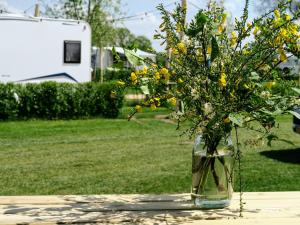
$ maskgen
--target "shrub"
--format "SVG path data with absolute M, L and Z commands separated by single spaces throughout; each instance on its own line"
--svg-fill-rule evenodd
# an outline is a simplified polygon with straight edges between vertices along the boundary
M 98 83 L 88 83 L 76 84 L 49 82 L 44 82 L 39 84 L 26 84 L 22 85 L 18 84 L 0 84 L 0 119 L 4 120 L 14 118 L 18 118 L 25 119 L 30 118 L 53 119 L 67 119 L 88 117 L 95 116 L 102 116 L 112 118 L 117 117 L 122 106 L 124 94 L 122 90 L 118 87 L 116 83 L 106 83 L 102 84 Z
M 17 117 L 18 112 L 17 107 L 18 101 L 18 97 L 17 93 L 16 88 L 12 83 L 4 84 L 0 83 L 0 120 L 4 120 Z

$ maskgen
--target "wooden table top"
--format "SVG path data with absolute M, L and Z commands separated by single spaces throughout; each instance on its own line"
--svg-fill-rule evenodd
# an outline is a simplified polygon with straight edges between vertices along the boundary
M 151 195 L 104 195 L 48 196 L 0 196 L 0 225 L 24 224 L 29 225 L 81 224 L 172 224 L 231 225 L 256 225 L 260 224 L 265 225 L 271 224 L 273 225 L 300 224 L 300 192 L 247 192 L 243 194 L 244 206 L 243 217 L 239 217 L 239 193 L 235 193 L 230 208 L 209 210 L 201 210 L 194 208 L 191 203 L 189 194 Z

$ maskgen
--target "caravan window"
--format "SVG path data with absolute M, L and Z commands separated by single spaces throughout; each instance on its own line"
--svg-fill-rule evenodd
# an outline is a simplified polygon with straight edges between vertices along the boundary
M 64 63 L 81 63 L 81 42 L 79 41 L 64 41 Z

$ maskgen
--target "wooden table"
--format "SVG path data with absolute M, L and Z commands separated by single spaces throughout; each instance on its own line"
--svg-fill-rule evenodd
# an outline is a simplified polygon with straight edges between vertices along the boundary
M 242 219 L 239 216 L 239 193 L 234 194 L 233 201 L 230 207 L 225 209 L 209 210 L 203 210 L 195 209 L 191 203 L 189 194 L 164 195 L 109 195 L 65 196 L 18 196 L 0 197 L 0 225 L 24 224 L 28 225 L 77 224 L 150 224 L 187 224 L 218 225 L 234 225 L 238 224 L 245 225 L 259 224 L 266 225 L 270 224 L 277 225 L 295 224 L 300 225 L 300 192 L 266 192 L 262 193 L 254 192 L 243 193 L 244 203 L 244 210 Z

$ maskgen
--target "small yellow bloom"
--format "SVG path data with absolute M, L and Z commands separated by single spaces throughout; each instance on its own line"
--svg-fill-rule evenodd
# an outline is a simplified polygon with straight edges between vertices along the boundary
M 219 80 L 219 84 L 222 88 L 226 87 L 227 84 L 226 79 L 226 75 L 223 71 L 221 74 L 221 78 Z
M 180 84 L 184 82 L 180 77 L 177 82 Z
M 178 22 L 176 25 L 176 31 L 179 33 L 182 31 L 181 26 L 180 22 L 179 24 Z
M 163 68 L 160 70 L 160 75 L 161 73 L 164 77 L 166 82 L 168 82 L 170 78 L 170 74 L 168 70 L 169 69 Z
M 282 38 L 286 38 L 287 36 L 287 30 L 283 28 L 281 28 L 280 31 L 280 35 Z
M 110 97 L 112 98 L 116 98 L 117 94 L 116 91 L 111 91 Z
M 233 47 L 236 45 L 237 41 L 237 36 L 235 32 L 234 31 L 232 32 L 231 33 L 230 46 Z
M 221 33 L 224 31 L 224 26 L 222 24 L 218 26 L 218 32 Z
M 273 82 L 267 82 L 266 86 L 269 90 L 270 89 L 277 83 Z
M 291 20 L 291 16 L 287 14 L 285 14 L 285 18 L 288 22 L 289 21 Z
M 287 57 L 283 49 L 279 49 L 278 51 L 280 55 L 280 57 L 279 57 L 281 62 L 286 62 L 287 61 Z
M 184 54 L 187 54 L 187 49 L 184 43 L 181 42 L 177 44 L 177 47 L 180 52 Z
M 280 17 L 280 13 L 278 9 L 277 9 L 275 10 L 274 11 L 275 16 L 278 20 Z
M 179 53 L 177 49 L 173 48 L 172 47 L 171 51 L 173 55 L 178 55 Z
M 172 106 L 176 106 L 177 105 L 177 101 L 175 97 L 171 97 L 173 98 L 168 99 L 169 104 Z
M 246 56 L 249 55 L 250 55 L 251 52 L 249 50 L 245 49 L 242 51 L 242 54 Z
M 164 68 L 160 69 L 160 74 L 164 75 L 169 74 L 169 73 L 168 69 Z
M 259 27 L 256 26 L 253 32 L 254 35 L 256 36 L 260 30 Z
M 154 76 L 156 80 L 160 80 L 160 73 L 158 72 L 157 71 L 154 75 Z
M 138 82 L 136 73 L 132 72 L 131 75 L 131 80 L 133 85 L 136 85 L 137 83 Z
M 212 50 L 212 48 L 210 47 L 207 48 L 207 53 L 210 54 L 211 54 Z
M 141 111 L 142 113 L 142 106 L 138 105 L 136 105 L 135 108 L 136 112 L 140 113 Z
M 228 117 L 227 117 L 223 119 L 223 122 L 226 124 L 231 122 L 230 118 Z
M 145 74 L 147 74 L 148 70 L 148 68 L 149 67 L 145 66 L 144 65 L 142 73 Z
M 125 82 L 121 81 L 117 81 L 117 85 L 120 86 L 124 86 L 125 84 Z
M 157 108 L 155 104 L 156 103 L 151 103 L 150 108 L 152 111 L 156 110 Z

